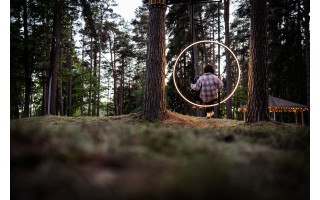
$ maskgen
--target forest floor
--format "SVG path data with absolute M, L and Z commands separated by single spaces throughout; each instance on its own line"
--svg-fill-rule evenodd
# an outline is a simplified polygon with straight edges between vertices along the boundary
M 162 199 L 303 199 L 309 199 L 310 145 L 310 132 L 309 127 L 275 122 L 262 122 L 250 124 L 246 124 L 242 121 L 222 119 L 210 119 L 187 116 L 168 111 L 161 119 L 154 123 L 150 123 L 142 119 L 139 114 L 134 114 L 110 117 L 67 117 L 51 116 L 28 118 L 11 121 L 11 199 L 18 199 Z

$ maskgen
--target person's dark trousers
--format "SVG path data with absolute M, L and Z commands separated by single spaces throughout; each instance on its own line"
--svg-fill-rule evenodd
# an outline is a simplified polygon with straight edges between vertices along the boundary
M 211 105 L 217 103 L 217 99 L 215 99 L 213 100 L 208 102 L 204 102 L 205 105 Z M 207 107 L 206 110 L 206 112 L 212 112 L 214 107 Z

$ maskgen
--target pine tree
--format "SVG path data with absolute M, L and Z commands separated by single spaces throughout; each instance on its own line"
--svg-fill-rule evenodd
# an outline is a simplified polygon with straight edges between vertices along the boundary
M 24 39 L 24 60 L 25 72 L 24 70 L 25 76 L 25 102 L 24 113 L 24 117 L 29 117 L 29 106 L 30 102 L 31 82 L 31 74 L 29 57 L 29 40 L 28 21 L 28 15 L 27 0 L 24 0 L 23 3 L 23 19 Z
M 147 66 L 146 83 L 144 97 L 143 105 L 143 109 L 142 113 L 145 118 L 150 121 L 155 121 L 159 116 L 161 114 L 165 113 L 166 109 L 165 96 L 165 64 L 166 66 L 165 57 L 165 16 L 166 8 L 165 6 L 153 5 L 151 3 L 149 10 L 149 40 L 147 58 Z
M 269 120 L 268 99 L 268 95 L 267 86 L 268 82 L 267 75 L 268 74 L 267 67 L 267 6 L 266 0 L 251 0 L 251 27 L 249 65 L 248 100 L 247 109 L 248 114 L 247 121 L 252 122 L 264 121 Z
M 52 68 L 52 80 L 51 91 L 48 92 L 51 92 L 50 107 L 50 114 L 55 115 L 56 102 L 57 86 L 59 60 L 60 52 L 60 44 L 61 24 L 62 14 L 63 4 L 64 0 L 55 0 L 55 11 L 54 30 L 55 40 L 52 44 L 51 53 L 51 64 L 50 64 Z
M 230 1 L 228 0 L 224 0 L 224 12 L 225 30 L 225 45 L 230 48 L 230 41 L 229 24 L 229 9 Z M 231 92 L 232 83 L 231 80 L 231 67 L 230 52 L 226 50 L 226 65 L 227 83 L 227 94 L 229 95 Z M 232 98 L 229 98 L 227 101 L 227 110 L 226 108 L 227 114 L 227 119 L 232 119 Z

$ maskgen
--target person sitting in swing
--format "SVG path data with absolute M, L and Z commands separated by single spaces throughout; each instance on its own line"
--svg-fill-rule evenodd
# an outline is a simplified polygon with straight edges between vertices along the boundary
M 213 65 L 209 64 L 204 67 L 204 74 L 201 76 L 199 78 L 195 84 L 190 83 L 190 86 L 192 90 L 199 91 L 200 89 L 200 98 L 204 103 L 206 105 L 211 105 L 215 103 L 216 103 L 218 96 L 217 92 L 222 90 L 223 86 L 223 82 L 221 80 L 221 76 L 217 77 L 215 74 L 215 68 Z M 208 119 L 212 117 L 214 113 L 213 111 L 213 107 L 207 107 L 207 119 Z

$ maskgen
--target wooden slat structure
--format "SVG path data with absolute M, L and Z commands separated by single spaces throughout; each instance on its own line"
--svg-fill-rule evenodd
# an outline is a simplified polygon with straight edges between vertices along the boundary
M 301 114 L 301 123 L 304 124 L 303 110 L 304 111 L 308 110 L 308 107 L 305 105 L 300 104 L 296 103 L 286 100 L 275 97 L 269 95 L 269 110 L 270 114 L 272 111 L 273 113 L 274 120 L 276 120 L 275 113 L 278 112 L 294 112 L 295 116 L 295 122 L 298 123 L 297 118 L 297 113 L 300 112 Z M 242 111 L 244 115 L 244 121 L 246 121 L 246 119 L 247 105 L 244 105 L 238 108 L 238 111 Z

